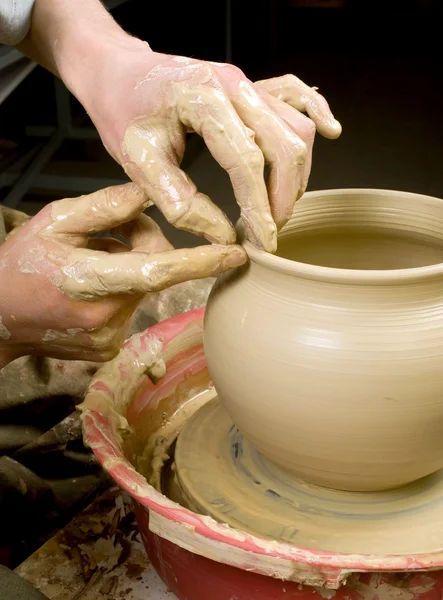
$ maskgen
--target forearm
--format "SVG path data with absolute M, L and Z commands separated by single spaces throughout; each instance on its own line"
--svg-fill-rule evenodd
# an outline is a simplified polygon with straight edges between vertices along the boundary
M 36 0 L 33 8 L 31 26 L 27 36 L 17 47 L 23 53 L 63 79 L 66 85 L 78 96 L 81 92 L 81 79 L 88 81 L 95 76 L 94 72 L 97 66 L 97 59 L 102 55 L 105 48 L 113 47 L 115 52 L 120 47 L 124 47 L 133 39 L 121 29 L 99 0 Z

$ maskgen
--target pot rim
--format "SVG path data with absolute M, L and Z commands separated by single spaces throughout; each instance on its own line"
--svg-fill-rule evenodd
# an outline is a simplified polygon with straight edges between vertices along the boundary
M 239 219 L 237 226 L 241 243 L 246 251 L 250 261 L 265 267 L 285 274 L 328 283 L 355 285 L 392 285 L 414 283 L 424 279 L 431 280 L 443 276 L 443 262 L 427 266 L 398 269 L 374 270 L 350 269 L 328 267 L 304 263 L 277 256 L 257 248 L 246 239 L 243 225 Z M 335 189 L 311 191 L 304 194 L 302 199 L 321 198 L 329 196 L 373 195 L 386 196 L 396 196 L 401 195 L 405 197 L 441 203 L 443 209 L 443 199 L 422 194 L 392 190 L 365 188 L 339 188 Z M 285 228 L 282 228 L 281 234 L 285 235 Z

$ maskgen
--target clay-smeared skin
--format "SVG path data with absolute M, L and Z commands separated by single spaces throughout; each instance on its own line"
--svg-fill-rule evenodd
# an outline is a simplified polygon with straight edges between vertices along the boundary
M 108 360 L 116 354 L 127 334 L 130 318 L 145 293 L 158 291 L 187 280 L 203 278 L 244 263 L 246 259 L 243 249 L 238 246 L 206 246 L 192 249 L 174 250 L 155 223 L 142 212 L 150 203 L 144 194 L 134 183 L 106 189 L 81 198 L 60 200 L 46 207 L 35 217 L 21 226 L 0 248 L 0 267 L 3 281 L 15 282 L 9 290 L 5 285 L 0 291 L 2 326 L 0 367 L 10 360 L 24 354 L 39 354 L 62 358 L 98 361 Z M 89 239 L 90 234 L 108 230 L 121 235 L 127 240 L 128 245 L 111 238 Z
M 212 155 L 229 174 L 249 239 L 255 246 L 275 252 L 277 228 L 282 226 L 292 213 L 293 204 L 305 190 L 310 170 L 312 149 L 316 127 L 325 137 L 336 138 L 341 134 L 341 126 L 334 118 L 324 98 L 292 75 L 253 85 L 239 69 L 233 66 L 152 52 L 147 46 L 131 56 L 131 62 L 121 66 L 117 55 L 112 66 L 124 80 L 111 98 L 96 100 L 85 93 L 84 102 L 109 151 L 124 167 L 131 179 L 139 184 L 172 224 L 222 244 L 235 242 L 235 231 L 224 214 L 194 184 L 179 166 L 184 153 L 186 131 L 194 131 L 203 137 Z M 265 162 L 270 164 L 270 178 L 266 188 L 263 171 Z M 298 111 L 308 109 L 311 119 Z M 123 116 L 119 116 L 122 106 L 126 106 Z M 105 64 L 104 79 L 109 76 Z
M 220 278 L 209 298 L 205 322 L 205 351 L 212 380 L 232 419 L 249 440 L 271 460 L 310 482 L 346 490 L 380 490 L 402 485 L 443 468 L 443 200 L 399 192 L 341 190 L 307 194 L 295 207 L 294 216 L 280 235 L 286 255 L 304 260 L 304 264 L 260 252 L 246 243 L 251 265 Z M 364 249 L 353 233 L 363 226 L 373 236 Z M 337 247 L 332 244 L 330 232 L 348 230 L 351 234 Z M 314 239 L 306 235 L 309 231 L 317 233 Z

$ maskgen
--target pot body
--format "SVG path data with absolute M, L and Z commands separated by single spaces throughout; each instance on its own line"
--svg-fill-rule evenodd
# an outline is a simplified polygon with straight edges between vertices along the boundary
M 437 261 L 443 262 L 443 201 L 417 195 L 394 192 L 339 190 L 326 193 L 309 193 L 298 203 L 293 218 L 281 234 L 281 246 L 293 260 L 267 255 L 249 247 L 250 265 L 220 277 L 212 290 L 205 315 L 204 345 L 209 371 L 220 398 L 240 430 L 271 461 L 303 479 L 324 486 L 355 491 L 379 490 L 400 486 L 443 468 L 443 267 Z

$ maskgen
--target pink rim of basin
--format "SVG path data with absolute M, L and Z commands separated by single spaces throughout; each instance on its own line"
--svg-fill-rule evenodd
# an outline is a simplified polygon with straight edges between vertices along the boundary
M 316 550 L 263 539 L 219 523 L 209 517 L 196 514 L 175 503 L 152 487 L 142 475 L 136 471 L 124 454 L 115 425 L 107 413 L 85 408 L 82 416 L 85 441 L 92 449 L 98 460 L 116 483 L 149 512 L 149 526 L 152 532 L 186 549 L 210 559 L 243 569 L 284 580 L 336 588 L 345 582 L 351 572 L 431 570 L 443 567 L 443 552 L 412 555 L 383 555 L 347 554 Z M 203 350 L 203 331 L 204 309 L 196 309 L 162 322 L 128 340 L 119 355 L 112 363 L 123 380 L 130 366 L 129 359 L 140 358 L 154 337 L 162 342 L 162 355 L 167 367 L 166 375 L 155 385 L 142 373 L 136 383 L 129 403 L 128 420 L 133 422 L 142 411 L 151 405 L 155 408 L 159 400 L 168 396 L 191 375 L 207 371 Z M 102 397 L 106 402 L 119 400 L 110 385 L 110 370 L 108 362 L 100 369 L 89 388 L 86 396 Z

